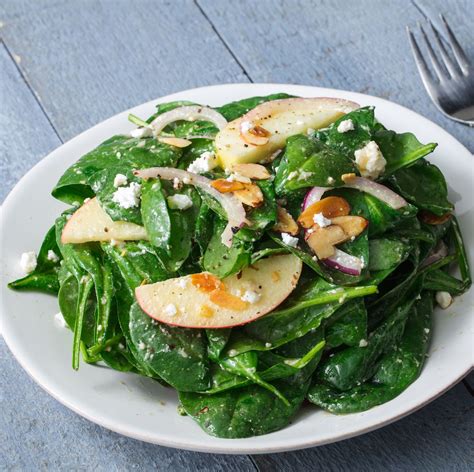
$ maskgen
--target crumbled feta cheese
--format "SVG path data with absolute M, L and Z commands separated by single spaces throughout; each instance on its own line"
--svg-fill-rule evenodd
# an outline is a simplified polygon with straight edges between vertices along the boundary
M 429 334 L 430 333 L 430 329 L 428 328 L 424 328 L 424 330 L 425 334 Z
M 345 133 L 349 131 L 354 130 L 354 124 L 352 120 L 351 119 L 347 119 L 340 122 L 337 128 L 337 131 L 340 133 Z
M 254 128 L 254 124 L 252 122 L 248 121 L 243 121 L 240 126 L 241 131 L 244 133 L 245 133 Z
M 257 291 L 250 290 L 246 290 L 242 297 L 241 298 L 242 300 L 251 304 L 258 302 L 261 296 L 262 295 L 256 292 Z
M 178 177 L 174 177 L 176 178 L 173 178 L 173 188 L 177 190 L 181 188 L 182 186 L 180 179 Z
M 97 331 L 100 332 L 102 331 L 103 327 L 100 323 L 97 327 Z
M 133 181 L 128 187 L 119 187 L 113 195 L 112 201 L 116 203 L 121 207 L 125 209 L 129 209 L 134 207 L 138 207 L 140 202 L 141 185 Z
M 118 347 L 120 350 L 124 350 L 125 349 L 125 345 L 123 343 L 119 343 L 118 346 Z
M 139 350 L 145 350 L 146 346 L 144 342 L 142 341 L 140 341 L 138 345 Z
M 37 257 L 35 253 L 36 252 L 31 251 L 30 252 L 26 252 L 21 255 L 20 261 L 20 265 L 23 271 L 27 274 L 28 274 L 34 271 L 37 265 Z
M 56 324 L 58 326 L 62 328 L 68 327 L 67 326 L 66 322 L 61 312 L 59 312 L 54 315 L 54 321 Z
M 122 186 L 127 185 L 128 181 L 126 176 L 123 174 L 119 174 L 121 173 L 117 174 L 116 173 L 113 184 L 115 188 L 121 187 Z
M 313 220 L 319 227 L 323 228 L 331 225 L 332 223 L 332 221 L 324 216 L 323 213 L 319 212 L 321 213 L 317 213 L 313 216 Z
M 116 152 L 116 156 L 117 158 L 121 158 L 122 155 L 121 152 Z
M 439 306 L 443 309 L 447 308 L 452 304 L 453 300 L 453 299 L 450 293 L 445 291 L 438 291 L 435 296 L 436 301 Z
M 313 174 L 313 172 L 301 171 L 300 170 L 297 181 L 298 180 L 304 180 L 310 178 Z
M 297 171 L 293 171 L 288 174 L 288 179 L 291 180 L 297 177 L 298 176 L 298 172 Z
M 298 238 L 292 236 L 288 233 L 282 233 L 282 241 L 286 244 L 291 247 L 297 247 L 299 241 Z
M 172 209 L 185 210 L 189 208 L 193 205 L 193 203 L 191 199 L 188 195 L 176 194 L 171 196 L 167 197 L 167 200 L 169 208 Z
M 272 347 L 272 343 L 266 342 L 265 345 L 266 348 L 268 348 Z
M 137 128 L 133 130 L 130 132 L 130 136 L 134 138 L 143 138 L 152 136 L 153 132 L 151 128 L 149 127 L 140 127 L 142 128 Z
M 47 260 L 51 261 L 51 262 L 55 263 L 59 261 L 59 258 L 57 254 L 52 250 L 48 250 L 47 255 Z
M 362 176 L 368 178 L 373 179 L 377 178 L 385 171 L 386 161 L 375 141 L 370 141 L 367 145 L 360 149 L 355 151 L 355 161 Z
M 333 185 L 335 183 L 335 179 L 334 178 L 330 176 L 330 177 L 327 178 L 327 184 L 329 185 Z
M 169 316 L 173 316 L 177 314 L 177 309 L 175 305 L 173 304 L 169 304 L 164 307 L 164 313 Z
M 368 345 L 368 341 L 365 339 L 361 339 L 359 342 L 359 347 L 367 347 Z
M 207 151 L 201 154 L 200 157 L 195 160 L 188 166 L 187 171 L 193 173 L 200 174 L 209 171 L 213 169 L 217 166 L 217 160 L 214 153 L 215 152 Z
M 187 280 L 186 278 L 182 278 L 178 281 L 178 286 L 179 284 L 180 288 L 184 288 L 183 289 L 187 287 Z
M 84 204 L 90 201 L 92 199 L 88 197 L 83 200 L 83 204 Z

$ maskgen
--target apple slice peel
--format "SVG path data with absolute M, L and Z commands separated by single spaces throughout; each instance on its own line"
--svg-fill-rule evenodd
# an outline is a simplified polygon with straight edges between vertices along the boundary
M 136 299 L 142 310 L 152 318 L 169 325 L 192 328 L 223 328 L 242 325 L 250 322 L 270 312 L 287 298 L 297 285 L 302 269 L 302 261 L 294 255 L 280 255 L 263 259 L 251 266 L 246 267 L 239 273 L 222 280 L 227 292 L 244 300 L 249 299 L 244 295 L 249 292 L 255 292 L 258 296 L 254 302 L 246 302 L 238 309 L 225 308 L 212 302 L 212 292 L 202 290 L 192 282 L 192 276 L 184 276 L 138 287 L 135 291 Z

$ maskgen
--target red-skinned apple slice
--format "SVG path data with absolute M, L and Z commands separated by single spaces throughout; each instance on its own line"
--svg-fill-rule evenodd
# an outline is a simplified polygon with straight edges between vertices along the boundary
M 148 238 L 145 229 L 141 226 L 131 223 L 123 221 L 113 221 L 110 217 L 101 207 L 97 199 L 93 198 L 76 210 L 64 227 L 61 237 L 62 244 L 73 243 L 77 244 L 94 241 L 109 241 L 113 239 L 121 241 L 136 240 L 147 240 Z
M 293 98 L 272 101 L 263 103 L 241 117 L 231 122 L 217 134 L 215 142 L 217 154 L 221 167 L 225 169 L 231 169 L 234 164 L 256 163 L 264 159 L 279 149 L 283 148 L 288 137 L 305 132 L 310 128 L 317 129 L 327 126 L 343 115 L 359 107 L 357 103 L 345 100 L 332 98 Z M 254 144 L 242 135 L 242 129 L 260 129 L 261 127 L 269 135 Z
M 223 279 L 221 284 L 216 285 L 217 289 L 209 291 L 208 284 L 202 288 L 190 275 L 138 287 L 134 290 L 137 301 L 143 311 L 153 318 L 169 325 L 192 328 L 224 328 L 246 324 L 268 313 L 284 301 L 297 285 L 302 269 L 302 261 L 294 255 L 280 255 L 261 260 L 251 266 L 245 268 L 238 274 Z M 223 304 L 228 301 L 229 309 Z M 204 278 L 215 277 L 210 274 Z

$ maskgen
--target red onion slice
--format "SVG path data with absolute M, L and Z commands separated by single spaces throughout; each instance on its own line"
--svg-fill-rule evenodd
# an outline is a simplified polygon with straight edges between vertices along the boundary
M 372 195 L 387 204 L 394 209 L 397 210 L 407 205 L 407 201 L 402 197 L 383 185 L 366 178 L 356 176 L 352 176 L 345 179 L 345 187 L 349 188 L 353 188 Z
M 441 240 L 437 245 L 428 255 L 425 260 L 424 260 L 420 266 L 420 268 L 426 267 L 430 265 L 447 256 L 448 254 L 448 249 L 445 243 Z
M 219 130 L 223 129 L 227 124 L 227 120 L 218 112 L 211 108 L 203 106 L 194 105 L 192 106 L 182 106 L 160 115 L 152 121 L 150 125 L 153 129 L 154 134 L 157 135 L 169 124 L 179 120 L 192 121 L 202 120 L 203 121 L 208 121 L 214 123 Z
M 179 169 L 164 167 L 156 167 L 134 171 L 133 174 L 143 179 L 156 178 L 158 177 L 167 180 L 173 180 L 176 178 L 183 183 L 195 186 L 203 190 L 220 203 L 227 216 L 228 223 L 221 236 L 222 243 L 228 247 L 232 245 L 233 234 L 245 224 L 248 223 L 243 205 L 236 197 L 228 193 L 224 194 L 219 192 L 210 185 L 211 180 L 200 175 Z
M 336 248 L 334 256 L 321 260 L 326 266 L 333 268 L 347 274 L 351 275 L 356 276 L 360 275 L 364 266 L 362 259 L 351 255 L 343 251 Z
M 332 187 L 312 187 L 306 194 L 303 201 L 302 208 L 303 211 L 308 207 L 314 203 L 321 200 L 321 198 L 325 192 L 326 192 L 332 189 Z

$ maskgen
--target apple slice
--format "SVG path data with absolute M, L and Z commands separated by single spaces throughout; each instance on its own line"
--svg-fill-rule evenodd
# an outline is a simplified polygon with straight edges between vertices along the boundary
M 263 259 L 251 266 L 246 267 L 238 274 L 226 278 L 221 281 L 210 273 L 195 274 L 137 287 L 135 293 L 137 301 L 143 311 L 153 318 L 169 325 L 193 328 L 224 328 L 246 324 L 268 313 L 284 301 L 297 285 L 302 269 L 302 261 L 294 255 L 280 255 Z
M 345 100 L 332 98 L 292 98 L 272 101 L 263 103 L 241 117 L 231 122 L 217 134 L 215 141 L 216 151 L 220 166 L 224 169 L 231 169 L 233 165 L 249 163 L 257 163 L 285 146 L 286 139 L 290 136 L 305 132 L 310 128 L 317 129 L 325 127 L 343 115 L 360 107 L 357 103 Z
M 122 241 L 133 240 L 148 240 L 145 228 L 136 224 L 123 221 L 113 221 L 110 217 L 101 207 L 97 199 L 93 198 L 77 209 L 66 224 L 61 235 L 61 241 L 63 244 L 72 243 L 76 244 L 94 241 L 109 241 L 113 239 Z

